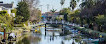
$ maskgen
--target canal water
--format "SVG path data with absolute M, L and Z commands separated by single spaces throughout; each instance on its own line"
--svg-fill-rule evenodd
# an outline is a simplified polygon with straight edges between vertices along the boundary
M 38 33 L 30 32 L 26 35 L 29 35 L 23 38 L 24 39 L 17 41 L 19 42 L 10 42 L 7 44 L 74 44 L 72 43 L 76 44 L 80 44 L 82 42 L 85 44 L 87 44 L 82 41 L 80 40 L 82 39 L 78 38 L 76 39 L 69 36 L 58 36 L 61 34 L 59 32 L 53 31 L 47 31 L 45 36 L 45 29 L 46 28 L 42 27 L 39 29 L 41 30 L 41 34 Z M 62 30 L 60 29 L 55 29 L 58 30 Z M 23 34 L 23 36 L 24 36 L 24 35 Z

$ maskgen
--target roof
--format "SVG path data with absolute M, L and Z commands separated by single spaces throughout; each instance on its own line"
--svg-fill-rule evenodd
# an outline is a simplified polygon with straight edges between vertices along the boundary
M 13 6 L 13 4 L 2 4 L 1 2 L 0 6 L 2 6 L 6 8 L 12 8 Z

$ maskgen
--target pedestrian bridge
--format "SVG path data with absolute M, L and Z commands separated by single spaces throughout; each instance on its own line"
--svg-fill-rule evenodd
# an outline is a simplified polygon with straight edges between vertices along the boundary
M 63 21 L 62 21 L 46 21 L 45 24 L 55 24 L 66 25 L 70 23 Z
M 30 25 L 30 24 L 28 25 L 32 27 L 34 26 L 37 27 L 35 26 L 39 26 L 47 24 L 55 24 L 62 25 L 66 25 L 70 23 L 63 21 L 47 21 L 45 22 L 44 22 L 37 24 Z

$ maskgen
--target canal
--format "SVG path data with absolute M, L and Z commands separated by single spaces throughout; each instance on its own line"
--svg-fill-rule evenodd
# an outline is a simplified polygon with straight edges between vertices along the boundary
M 83 42 L 86 41 L 84 40 L 88 38 L 84 38 L 81 36 L 80 35 L 82 34 L 75 33 L 69 34 L 71 35 L 64 36 L 60 36 L 60 32 L 56 31 L 46 31 L 46 36 L 45 33 L 45 28 L 43 27 L 40 28 L 41 33 L 40 34 L 38 33 L 33 32 L 35 31 L 27 32 L 26 32 L 22 34 L 24 37 L 23 39 L 16 42 L 10 42 L 7 44 L 79 44 L 84 43 L 82 44 L 87 44 L 87 42 Z M 53 28 L 47 30 L 62 30 L 58 28 L 51 29 Z M 70 37 L 74 35 L 78 35 L 75 37 Z M 74 30 L 70 30 L 71 32 Z M 82 41 L 82 37 L 83 39 Z M 27 35 L 27 36 L 26 37 L 26 35 Z M 92 44 L 93 44 L 93 43 L 92 42 Z

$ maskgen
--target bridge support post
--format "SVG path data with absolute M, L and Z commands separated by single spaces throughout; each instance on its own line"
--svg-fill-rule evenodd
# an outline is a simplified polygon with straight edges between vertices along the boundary
M 64 34 L 63 23 L 62 25 L 62 31 Z
M 46 23 L 45 25 L 45 37 L 46 35 Z

